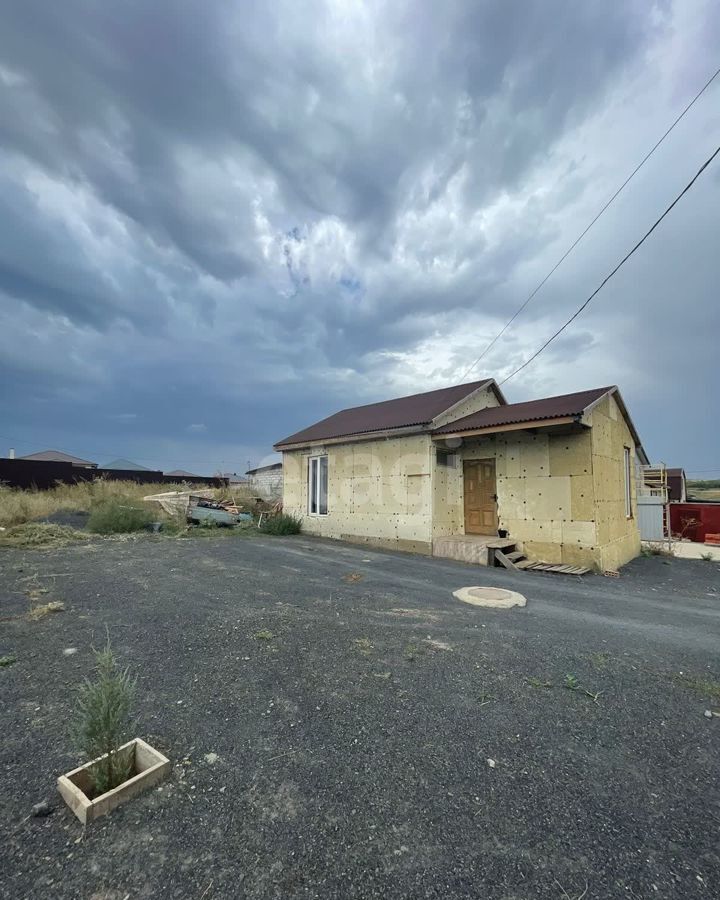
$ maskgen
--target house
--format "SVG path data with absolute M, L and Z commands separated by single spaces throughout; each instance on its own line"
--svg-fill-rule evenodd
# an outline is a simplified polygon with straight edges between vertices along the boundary
M 218 472 L 215 477 L 224 479 L 229 486 L 238 486 L 247 484 L 248 480 L 245 476 L 239 475 L 235 472 Z
M 69 463 L 78 468 L 97 468 L 98 464 L 95 462 L 88 461 L 64 452 L 55 450 L 47 450 L 23 456 L 18 457 L 18 459 L 47 462 L 62 462 Z
M 668 500 L 672 502 L 686 502 L 687 498 L 686 476 L 683 468 L 666 468 L 667 480 L 667 486 Z
M 248 482 L 251 489 L 255 491 L 258 495 L 267 499 L 280 499 L 283 494 L 283 464 L 280 462 L 251 469 L 245 473 L 248 478 Z
M 204 477 L 202 476 L 198 476 L 183 470 L 177 469 L 163 474 L 169 477 L 180 478 L 190 481 Z
M 640 553 L 635 480 L 635 464 L 649 462 L 617 387 L 613 386 L 509 405 L 493 378 L 344 410 L 279 441 L 274 448 L 283 453 L 283 510 L 303 518 L 304 532 L 426 554 L 451 555 L 454 541 L 484 541 L 502 531 L 532 560 L 614 570 Z
M 123 458 L 119 458 L 102 466 L 103 469 L 129 471 L 153 471 L 148 468 Z

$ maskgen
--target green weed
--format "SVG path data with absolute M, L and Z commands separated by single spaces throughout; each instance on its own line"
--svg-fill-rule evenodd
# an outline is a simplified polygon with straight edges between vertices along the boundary
M 274 516 L 270 516 L 264 519 L 260 528 L 261 532 L 272 535 L 292 535 L 301 533 L 302 519 L 289 514 L 282 513 Z
M 705 697 L 715 700 L 720 700 L 720 682 L 709 676 L 694 676 L 679 673 L 674 676 L 676 681 L 680 684 L 695 691 Z
M 547 680 L 544 681 L 536 677 L 532 676 L 525 679 L 528 684 L 533 687 L 538 688 L 552 688 L 553 684 Z
M 131 533 L 143 530 L 153 521 L 153 517 L 148 509 L 141 507 L 124 504 L 118 501 L 104 501 L 92 509 L 87 525 L 88 531 L 99 534 L 110 534 Z
M 104 757 L 91 772 L 96 794 L 101 794 L 119 785 L 129 777 L 133 760 L 127 755 L 119 756 L 117 750 L 129 737 L 132 723 L 130 713 L 136 687 L 136 679 L 131 678 L 127 669 L 121 671 L 108 641 L 104 650 L 95 653 L 96 673 L 94 680 L 86 679 L 78 690 L 77 709 L 72 727 L 74 740 L 80 750 L 90 758 Z

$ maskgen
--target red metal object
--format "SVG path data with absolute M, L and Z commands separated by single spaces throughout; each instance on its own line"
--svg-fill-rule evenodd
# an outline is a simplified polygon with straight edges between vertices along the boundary
M 706 503 L 669 503 L 671 532 L 673 536 L 688 538 L 692 541 L 705 543 L 708 535 L 715 535 L 720 533 L 720 504 Z

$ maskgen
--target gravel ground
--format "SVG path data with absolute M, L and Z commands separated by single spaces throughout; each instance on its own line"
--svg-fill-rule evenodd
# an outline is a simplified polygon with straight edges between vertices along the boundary
M 0 652 L 18 659 L 0 672 L 3 738 L 0 744 L 0 897 L 19 898 L 372 898 L 708 898 L 720 896 L 718 749 L 720 718 L 704 718 L 720 675 L 720 568 L 713 563 L 639 558 L 618 579 L 511 573 L 309 539 L 259 537 L 242 539 L 100 541 L 53 551 L 0 551 Z M 102 644 L 107 626 L 116 652 L 139 676 L 137 733 L 173 759 L 173 773 L 165 783 L 84 830 L 55 794 L 55 778 L 79 763 L 66 734 L 73 688 L 92 665 L 91 647 Z M 511 588 L 527 595 L 527 608 L 502 611 L 465 606 L 451 592 L 474 583 Z M 25 590 L 45 586 L 44 599 L 64 600 L 65 611 L 30 623 Z M 48 818 L 29 818 L 31 806 L 47 798 L 55 808 Z M 566 674 L 576 675 L 580 691 L 563 687 Z

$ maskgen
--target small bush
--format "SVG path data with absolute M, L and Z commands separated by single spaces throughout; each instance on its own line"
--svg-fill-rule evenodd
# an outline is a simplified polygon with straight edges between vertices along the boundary
M 283 535 L 300 534 L 302 523 L 301 519 L 290 514 L 283 513 L 265 519 L 262 524 L 260 530 L 264 533 L 274 535 Z
M 105 534 L 132 533 L 145 529 L 153 520 L 151 513 L 144 508 L 111 501 L 102 503 L 93 508 L 89 517 L 87 527 L 90 532 Z
M 130 677 L 127 669 L 121 671 L 108 641 L 104 650 L 95 653 L 96 663 L 96 676 L 94 680 L 86 679 L 79 689 L 77 710 L 73 732 L 74 739 L 79 749 L 91 759 L 106 755 L 93 774 L 95 793 L 99 795 L 119 785 L 129 777 L 133 759 L 119 757 L 116 752 L 119 746 L 128 740 L 132 723 L 130 713 L 136 686 L 136 679 Z

